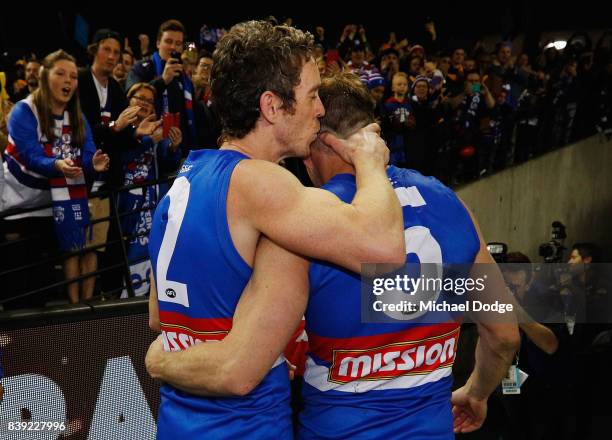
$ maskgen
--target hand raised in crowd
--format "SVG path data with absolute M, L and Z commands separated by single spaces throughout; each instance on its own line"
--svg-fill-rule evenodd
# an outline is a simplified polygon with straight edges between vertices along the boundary
M 78 166 L 75 166 L 73 159 L 65 158 L 67 159 L 59 159 L 55 161 L 54 165 L 56 169 L 62 173 L 65 177 L 70 178 L 76 178 L 82 174 L 82 168 Z
M 98 149 L 95 153 L 92 159 L 93 166 L 95 171 L 99 172 L 103 172 L 109 170 L 110 160 L 109 156 L 105 153 Z
M 356 161 L 361 160 L 375 161 L 387 164 L 389 160 L 389 150 L 385 142 L 380 136 L 381 129 L 378 124 L 372 123 L 354 133 L 345 140 L 341 139 L 330 133 L 324 133 L 319 136 L 320 140 L 335 151 L 339 155 L 349 164 L 355 164 Z
M 137 114 L 140 110 L 140 106 L 130 106 L 123 111 L 119 116 L 115 122 L 114 127 L 116 131 L 120 131 L 124 129 L 129 125 L 133 124 L 137 119 Z
M 161 126 L 157 128 L 150 136 L 152 140 L 155 144 L 159 142 L 163 139 L 163 130 Z
M 366 34 L 365 27 L 362 25 L 360 25 L 358 31 L 361 37 L 362 41 L 366 42 Z
M 138 137 L 149 136 L 153 135 L 156 130 L 161 126 L 162 120 L 160 119 L 156 121 L 155 119 L 156 115 L 152 114 L 147 117 L 140 123 L 136 129 L 136 134 Z
M 133 52 L 130 46 L 128 37 L 125 37 L 124 40 L 124 46 L 123 50 L 124 52 L 133 53 Z
M 315 29 L 315 31 L 320 40 L 322 40 L 324 39 L 325 29 L 321 26 L 317 26 Z
M 177 127 L 171 127 L 169 131 L 170 147 L 173 152 L 176 151 L 177 147 L 181 144 L 182 140 L 182 134 L 181 130 Z
M 178 59 L 173 58 L 169 58 L 166 63 L 164 70 L 162 74 L 162 77 L 167 86 L 169 84 L 183 72 L 183 66 Z
M 431 36 L 433 40 L 436 40 L 437 34 L 435 26 L 435 24 L 433 21 L 429 21 L 425 23 L 425 29 Z

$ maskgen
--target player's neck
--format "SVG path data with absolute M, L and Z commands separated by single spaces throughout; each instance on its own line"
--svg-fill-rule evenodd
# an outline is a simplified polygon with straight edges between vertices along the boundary
M 234 138 L 229 138 L 223 142 L 220 149 L 237 151 L 244 154 L 252 159 L 264 160 L 271 162 L 278 163 L 283 156 L 283 154 L 280 148 L 275 148 L 275 144 L 271 139 L 266 139 L 260 134 L 252 132 L 240 139 Z
M 337 175 L 342 174 L 349 174 L 354 175 L 356 174 L 355 170 L 353 166 L 348 164 L 340 159 L 340 160 L 334 162 L 329 168 L 325 170 L 321 170 L 321 177 L 323 181 L 323 184 L 325 184 L 330 180 Z

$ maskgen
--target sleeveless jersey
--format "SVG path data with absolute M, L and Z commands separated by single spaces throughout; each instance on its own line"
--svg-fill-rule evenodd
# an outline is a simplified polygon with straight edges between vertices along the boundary
M 237 164 L 248 157 L 238 152 L 226 150 L 199 150 L 190 152 L 169 192 L 160 202 L 155 212 L 151 231 L 149 248 L 158 294 L 161 327 L 166 351 L 184 349 L 196 343 L 221 340 L 230 331 L 234 312 L 242 292 L 250 278 L 252 271 L 233 245 L 227 220 L 227 197 L 231 176 Z M 280 358 L 258 387 L 245 397 L 205 398 L 188 394 L 167 385 L 162 386 L 158 422 L 158 439 L 195 438 L 225 439 L 246 438 L 292 438 L 289 398 L 288 372 L 284 359 Z
M 391 323 L 363 323 L 361 319 L 361 293 L 360 276 L 328 263 L 318 261 L 312 263 L 310 269 L 310 298 L 306 313 L 306 327 L 309 343 L 309 351 L 306 366 L 304 389 L 305 408 L 300 417 L 300 438 L 308 439 L 389 438 L 419 440 L 454 439 L 450 401 L 452 380 L 451 373 L 459 332 L 458 323 L 420 324 L 404 320 Z M 479 239 L 468 212 L 453 192 L 435 179 L 415 172 L 390 166 L 387 173 L 403 208 L 407 255 L 406 261 L 410 263 L 473 263 L 479 249 Z M 356 193 L 355 177 L 349 174 L 334 176 L 324 187 L 349 204 Z

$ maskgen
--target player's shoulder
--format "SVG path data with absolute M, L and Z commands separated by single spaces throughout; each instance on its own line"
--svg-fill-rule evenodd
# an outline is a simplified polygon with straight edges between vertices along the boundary
M 300 181 L 285 168 L 275 163 L 263 160 L 255 159 L 244 160 L 237 164 L 232 180 L 239 185 L 246 185 L 253 189 L 261 189 L 262 187 L 281 188 L 286 185 L 294 185 Z
M 413 186 L 428 187 L 444 189 L 451 191 L 453 191 L 436 178 L 432 176 L 427 176 L 414 169 L 402 168 L 391 165 L 387 170 L 387 174 L 393 186 L 407 186 L 405 185 Z
M 458 198 L 454 191 L 439 180 L 432 176 L 426 176 L 415 170 L 389 166 L 387 173 L 392 184 L 395 189 L 402 188 L 416 187 L 420 193 L 430 201 L 439 200 L 449 201 L 460 203 Z
M 232 175 L 230 183 L 230 193 L 241 200 L 249 213 L 256 213 L 263 209 L 268 212 L 276 211 L 285 209 L 300 199 L 301 192 L 306 189 L 294 175 L 280 165 L 267 161 L 251 159 L 239 162 Z

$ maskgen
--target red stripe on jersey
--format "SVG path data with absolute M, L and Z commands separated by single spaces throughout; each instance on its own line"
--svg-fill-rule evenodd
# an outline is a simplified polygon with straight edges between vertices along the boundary
M 202 334 L 213 334 L 218 333 L 224 335 L 228 333 L 232 327 L 232 318 L 195 318 L 187 316 L 177 312 L 170 312 L 160 311 L 160 322 L 163 328 L 178 328 L 194 334 L 195 335 Z
M 389 344 L 402 343 L 411 343 L 418 344 L 429 338 L 436 338 L 459 328 L 459 325 L 453 322 L 431 325 L 415 326 L 399 332 L 347 338 L 331 338 L 319 336 L 311 332 L 308 333 L 309 339 L 309 351 L 324 361 L 331 363 L 333 360 L 333 354 L 335 350 L 368 350 Z

